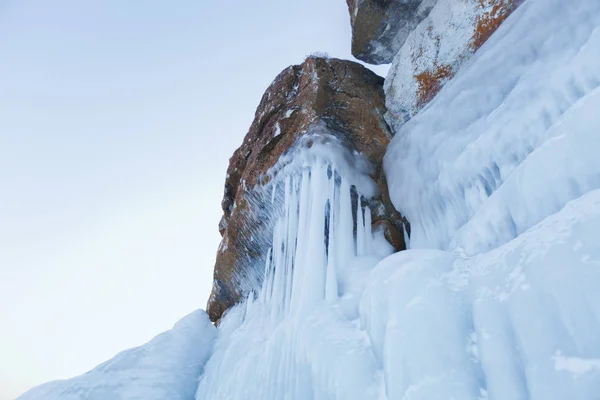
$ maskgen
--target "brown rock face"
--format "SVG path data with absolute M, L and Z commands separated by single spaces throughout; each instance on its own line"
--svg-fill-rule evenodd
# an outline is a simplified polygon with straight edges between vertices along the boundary
M 269 202 L 256 197 L 258 190 L 268 179 L 266 173 L 301 138 L 317 128 L 336 137 L 350 152 L 359 152 L 374 166 L 372 176 L 382 194 L 369 202 L 377 229 L 385 229 L 385 234 L 397 250 L 404 249 L 403 231 L 404 221 L 390 203 L 382 167 L 382 159 L 391 137 L 390 131 L 383 117 L 386 110 L 383 88 L 383 79 L 357 63 L 335 59 L 309 57 L 303 64 L 289 67 L 280 74 L 266 91 L 257 109 L 253 123 L 241 146 L 234 152 L 228 169 L 222 206 L 224 214 L 219 229 L 223 237 L 216 259 L 213 288 L 207 307 L 212 322 L 218 321 L 226 310 L 234 305 L 259 283 L 271 237 L 272 227 L 269 217 Z
M 422 20 L 426 18 L 435 4 L 435 0 L 347 0 L 352 26 L 352 53 L 355 57 L 368 63 L 377 64 L 391 63 L 394 57 L 404 43 L 409 34 Z

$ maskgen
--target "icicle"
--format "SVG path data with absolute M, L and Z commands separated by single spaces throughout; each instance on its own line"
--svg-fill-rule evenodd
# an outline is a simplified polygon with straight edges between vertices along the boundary
M 245 314 L 245 318 L 247 318 L 252 315 L 252 313 L 254 306 L 254 292 L 250 292 L 247 297 L 246 300 L 245 304 L 246 308 Z
M 337 220 L 336 216 L 338 203 L 335 193 L 335 170 L 332 166 L 332 175 L 329 181 L 329 220 L 328 243 L 328 255 L 326 279 L 325 297 L 326 301 L 331 302 L 337 299 L 338 293 L 336 258 L 337 258 L 336 241 L 336 225 Z
M 286 199 L 288 198 L 286 206 L 286 214 L 289 219 L 287 238 L 286 271 L 286 283 L 285 304 L 284 308 L 286 313 L 289 312 L 292 293 L 292 281 L 293 277 L 296 248 L 296 244 L 298 229 L 298 215 L 299 211 L 298 206 L 298 183 L 296 179 L 292 178 L 288 188 L 286 188 Z
M 315 303 L 324 299 L 325 290 L 326 258 L 326 253 L 324 236 L 325 226 L 325 211 L 327 191 L 327 177 L 326 170 L 321 160 L 317 159 L 313 168 L 313 172 L 311 178 L 310 192 L 312 200 L 308 219 L 306 249 L 305 257 L 303 263 L 299 263 L 298 267 L 303 269 L 306 282 L 311 283 L 302 285 L 302 300 L 301 308 L 310 309 Z
M 285 270 L 285 266 L 283 254 L 284 248 L 283 240 L 285 240 L 284 231 L 283 233 L 285 220 L 281 220 L 276 224 L 275 231 L 274 248 L 273 252 L 274 256 L 272 272 L 273 276 L 272 294 L 271 301 L 271 321 L 273 325 L 278 319 L 282 308 L 282 304 L 284 293 L 284 284 L 285 280 L 284 276 Z
M 373 240 L 371 227 L 372 223 L 371 211 L 367 204 L 365 208 L 364 213 L 365 220 L 364 225 L 364 233 L 365 231 L 364 237 L 365 243 L 364 250 L 367 255 L 373 254 Z
M 271 198 L 271 203 L 273 204 L 275 202 L 275 198 L 277 186 L 277 183 L 275 182 L 274 181 L 273 186 Z
M 260 297 L 263 302 L 269 301 L 269 297 L 268 295 L 269 289 L 271 285 L 270 283 L 271 277 L 271 260 L 272 248 L 270 248 L 267 253 L 265 264 L 265 269 L 263 281 L 263 285 Z
M 409 249 L 410 247 L 410 239 L 408 233 L 408 232 L 405 225 L 403 223 L 403 229 L 404 239 L 406 247 L 406 249 Z
M 293 274 L 291 302 L 291 309 L 295 311 L 299 308 L 301 302 L 302 290 L 302 284 L 305 272 L 303 267 L 306 256 L 306 245 L 308 233 L 309 211 L 311 206 L 310 189 L 310 182 L 311 180 L 308 169 L 304 169 L 302 176 L 302 181 L 299 190 L 299 201 L 298 224 L 297 242 L 295 266 Z
M 342 177 L 341 180 L 339 200 L 339 215 L 336 236 L 336 242 L 337 258 L 338 262 L 337 267 L 343 269 L 347 264 L 349 258 L 355 256 L 355 243 L 353 231 L 353 221 L 351 195 L 351 191 L 350 186 L 346 178 Z
M 361 204 L 361 196 L 357 194 L 356 218 L 356 236 L 357 256 L 363 256 L 365 253 L 365 231 L 364 227 L 365 227 L 362 207 Z

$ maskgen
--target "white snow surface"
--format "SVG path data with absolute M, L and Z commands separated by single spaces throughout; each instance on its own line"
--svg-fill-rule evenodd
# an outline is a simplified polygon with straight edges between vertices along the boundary
M 85 374 L 68 380 L 50 382 L 32 389 L 17 399 L 21 400 L 179 400 L 192 399 L 205 363 L 210 355 L 217 332 L 204 311 L 199 310 L 181 319 L 172 329 L 157 336 L 145 345 L 124 351 Z

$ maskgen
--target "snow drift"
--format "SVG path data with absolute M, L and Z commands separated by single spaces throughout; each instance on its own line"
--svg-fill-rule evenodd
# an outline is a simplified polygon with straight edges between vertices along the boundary
M 199 310 L 180 320 L 172 329 L 157 336 L 145 345 L 124 351 L 113 358 L 85 374 L 68 380 L 47 383 L 35 388 L 20 396 L 18 400 L 34 400 L 38 399 L 55 400 L 106 400 L 110 399 L 131 400 L 171 400 L 192 398 L 197 386 L 197 381 L 211 352 L 216 331 L 204 311 Z

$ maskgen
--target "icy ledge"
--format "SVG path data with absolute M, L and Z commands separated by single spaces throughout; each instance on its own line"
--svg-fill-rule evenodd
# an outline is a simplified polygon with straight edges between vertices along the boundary
M 183 318 L 170 330 L 159 335 L 143 346 L 123 351 L 112 359 L 102 364 L 85 374 L 68 380 L 51 382 L 42 385 L 31 390 L 19 397 L 19 400 L 107 400 L 111 399 L 128 400 L 177 400 L 192 399 L 205 363 L 209 356 L 216 336 L 216 330 L 203 310 L 199 310 Z

